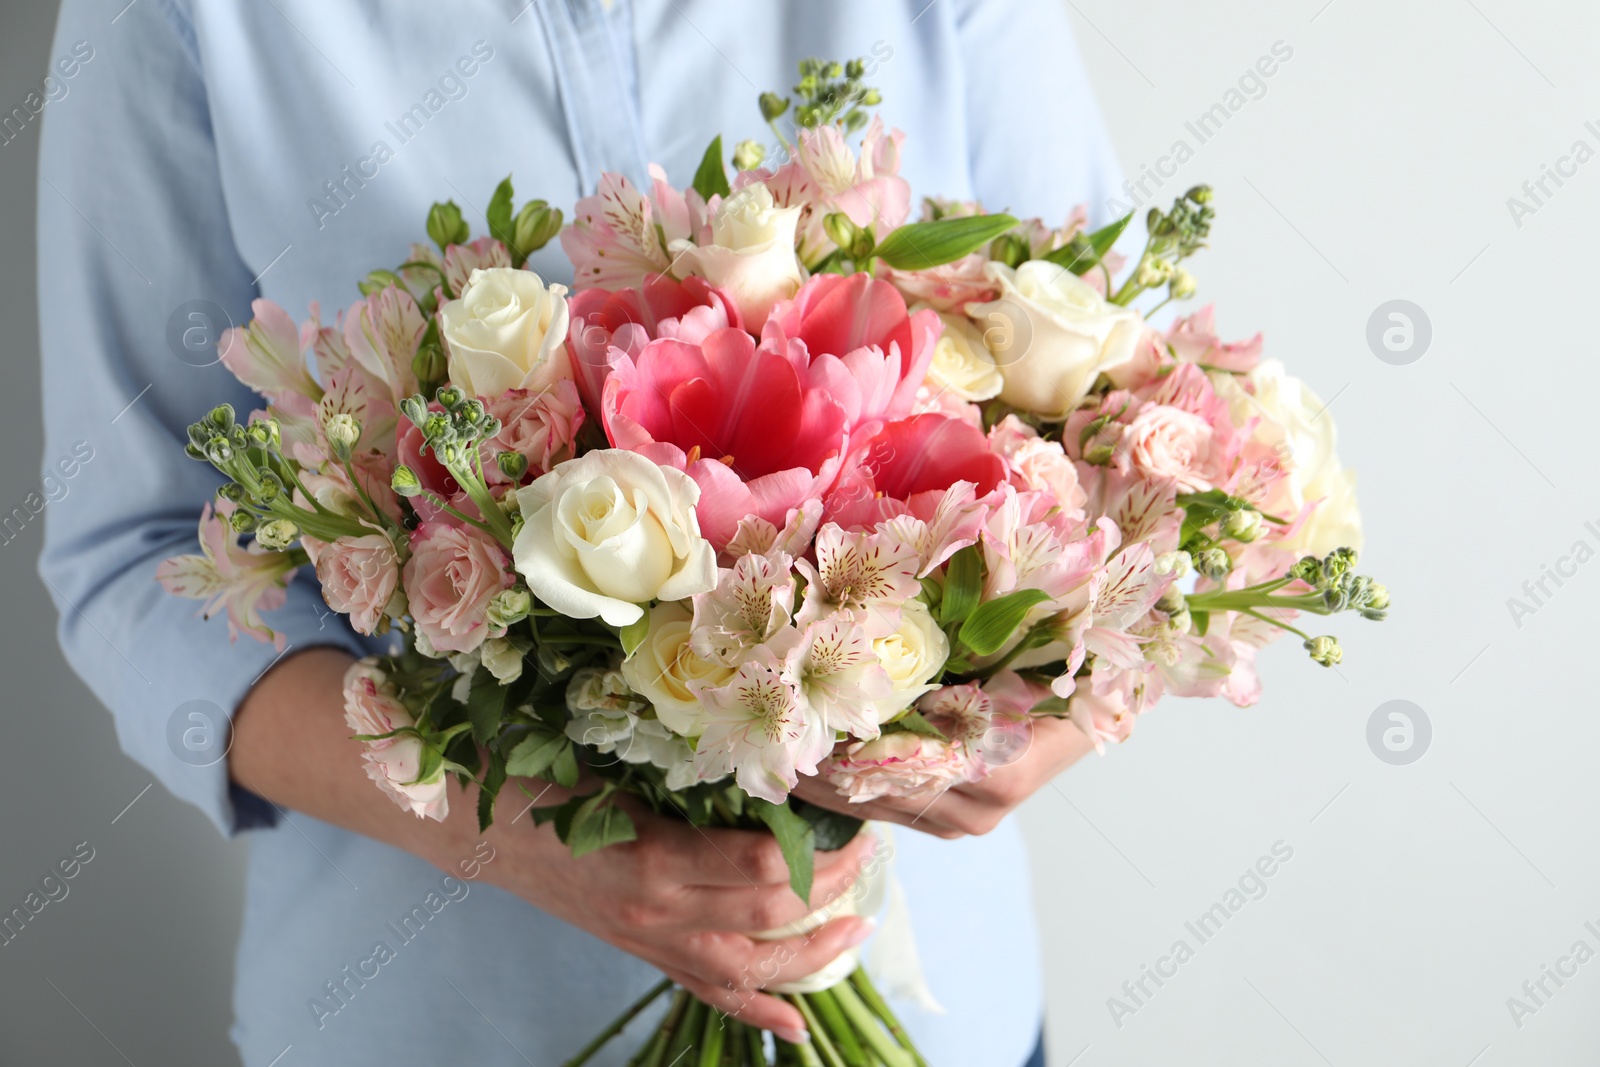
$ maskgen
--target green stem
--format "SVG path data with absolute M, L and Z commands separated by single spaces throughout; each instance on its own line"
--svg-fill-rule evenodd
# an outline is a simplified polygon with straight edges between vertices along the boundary
M 698 1067 L 720 1067 L 722 1049 L 726 1034 L 723 1014 L 712 1008 L 706 1015 L 701 1040 Z
M 825 1067 L 848 1067 L 845 1063 L 824 1029 L 806 996 L 795 994 L 784 997 L 801 1012 L 806 1023 L 808 1031 L 811 1036 L 811 1042 Z
M 913 1058 L 880 1024 L 880 1019 L 868 1007 L 847 981 L 833 987 L 839 1006 L 855 1027 L 858 1033 L 872 1046 L 873 1051 L 891 1067 L 913 1067 Z
M 624 1029 L 629 1023 L 673 985 L 671 979 L 663 979 L 632 1005 L 573 1058 L 564 1063 L 562 1067 L 579 1067 L 593 1057 L 597 1051 Z
M 746 1058 L 751 1067 L 768 1067 L 768 1062 L 762 1037 L 762 1031 L 754 1027 L 746 1027 L 745 1034 L 747 1047 Z
M 679 1029 L 668 1046 L 665 1062 L 670 1067 L 682 1067 L 685 1055 L 693 1046 L 702 1031 L 706 1014 L 710 1011 L 709 1007 L 697 998 L 691 996 Z
M 423 490 L 420 494 L 442 510 L 476 527 L 493 536 L 495 532 L 488 524 L 479 519 L 467 515 L 454 507 L 430 490 Z
M 868 1067 L 867 1056 L 839 1004 L 830 990 L 823 990 L 805 996 L 837 1045 L 842 1059 L 851 1067 Z
M 910 1052 L 918 1067 L 928 1067 L 925 1061 L 909 1038 L 906 1032 L 882 996 L 876 989 L 864 968 L 858 967 L 850 976 L 849 981 L 855 990 L 884 1023 L 904 1048 Z

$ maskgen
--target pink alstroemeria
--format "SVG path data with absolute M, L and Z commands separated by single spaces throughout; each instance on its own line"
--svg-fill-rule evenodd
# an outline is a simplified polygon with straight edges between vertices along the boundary
M 784 675 L 809 713 L 819 716 L 830 731 L 841 731 L 861 739 L 871 739 L 879 734 L 877 704 L 890 696 L 893 686 L 878 657 L 866 630 L 848 613 L 840 613 L 810 624 L 795 634 L 784 658 Z
M 482 236 L 464 245 L 454 244 L 446 248 L 442 263 L 442 273 L 450 292 L 459 295 L 462 291 L 474 270 L 513 266 L 510 255 L 503 243 L 489 236 Z
M 731 567 L 721 568 L 716 589 L 694 596 L 691 645 L 697 654 L 711 661 L 732 665 L 742 661 L 751 650 L 770 641 L 789 624 L 796 586 L 791 557 L 781 552 L 766 555 L 752 552 L 739 557 Z
M 921 593 L 921 584 L 917 577 L 920 558 L 913 548 L 885 534 L 873 532 L 847 531 L 832 522 L 820 528 L 815 541 L 815 564 L 801 558 L 795 564 L 808 581 L 805 598 L 796 620 L 804 626 L 840 611 L 854 612 L 868 623 L 871 637 L 881 636 L 891 630 L 899 605 Z
M 301 333 L 291 317 L 282 307 L 264 298 L 252 301 L 253 320 L 245 326 L 228 329 L 219 342 L 220 361 L 245 385 L 275 401 L 286 395 L 303 397 L 315 402 L 322 397 L 322 389 L 309 372 L 301 347 Z
M 793 684 L 783 676 L 782 665 L 770 652 L 745 662 L 729 684 L 700 691 L 708 721 L 695 749 L 695 769 L 701 780 L 717 779 L 733 771 L 738 785 L 750 795 L 781 804 L 798 781 L 798 774 L 815 774 L 818 763 L 831 749 L 832 737 L 820 715 L 807 713 Z
M 286 638 L 265 625 L 260 613 L 280 608 L 286 601 L 286 586 L 298 566 L 290 555 L 266 551 L 253 543 L 247 548 L 240 546 L 236 535 L 222 514 L 214 514 L 210 502 L 204 506 L 199 525 L 199 538 L 202 554 L 186 554 L 163 560 L 157 567 L 156 578 L 168 593 L 205 602 L 199 614 L 209 620 L 220 609 L 226 608 L 230 638 L 235 641 L 241 632 L 283 650 Z
M 602 173 L 596 194 L 577 201 L 571 224 L 562 231 L 561 244 L 574 266 L 574 289 L 597 288 L 615 290 L 639 286 L 649 274 L 670 274 L 673 265 L 668 249 L 672 241 L 697 237 L 705 224 L 706 204 L 694 189 L 679 191 L 668 185 L 663 169 L 653 163 L 649 168 L 652 184 L 648 196 L 620 174 Z
M 903 134 L 900 130 L 886 131 L 881 119 L 875 116 L 865 131 L 859 155 L 850 148 L 840 128 L 830 125 L 799 131 L 798 160 L 821 195 L 813 209 L 812 217 L 818 220 L 833 211 L 843 212 L 858 226 L 873 226 L 881 236 L 905 222 L 910 212 L 910 184 L 898 175 Z

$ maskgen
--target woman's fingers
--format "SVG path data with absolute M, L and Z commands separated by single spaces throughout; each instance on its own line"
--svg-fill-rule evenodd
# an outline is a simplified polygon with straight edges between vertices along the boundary
M 801 1043 L 806 1040 L 805 1022 L 796 1008 L 775 996 L 760 992 L 741 994 L 733 990 L 704 981 L 684 972 L 668 969 L 664 973 L 697 998 L 725 1014 L 734 1015 L 746 1024 L 775 1032 L 780 1039 L 793 1043 Z

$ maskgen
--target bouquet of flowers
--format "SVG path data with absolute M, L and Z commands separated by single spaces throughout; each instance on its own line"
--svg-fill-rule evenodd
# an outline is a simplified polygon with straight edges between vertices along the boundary
M 543 200 L 515 207 L 509 178 L 496 189 L 477 239 L 454 203 L 435 204 L 406 262 L 361 281 L 362 298 L 329 325 L 257 300 L 252 323 L 224 337 L 221 361 L 265 400 L 246 420 L 224 405 L 189 427 L 188 453 L 227 478 L 200 520 L 201 553 L 164 562 L 160 582 L 264 641 L 288 580 L 310 563 L 328 604 L 363 634 L 401 633 L 403 651 L 360 661 L 346 677 L 346 713 L 376 785 L 417 816 L 445 817 L 448 778 L 476 785 L 482 825 L 507 781 L 540 777 L 577 792 L 536 814 L 579 854 L 634 838 L 623 795 L 698 824 L 770 830 L 790 863 L 792 889 L 809 903 L 814 850 L 849 842 L 860 822 L 789 798 L 801 775 L 819 775 L 854 803 L 885 796 L 929 798 L 1018 758 L 1036 716 L 1065 716 L 1097 743 L 1122 739 L 1163 694 L 1258 699 L 1257 650 L 1287 631 L 1323 666 L 1340 662 L 1337 640 L 1297 629 L 1296 617 L 1348 610 L 1380 620 L 1389 606 L 1383 586 L 1355 572 L 1360 529 L 1350 472 L 1338 464 L 1332 419 L 1304 385 L 1261 357 L 1261 341 L 1221 342 L 1209 308 L 1161 329 L 1135 307 L 1189 298 L 1196 284 L 1183 262 L 1205 244 L 1213 218 L 1210 189 L 1199 186 L 1146 218 L 1147 244 L 1128 264 L 1112 249 L 1130 219 L 1090 232 L 1080 209 L 1061 227 L 929 198 L 916 221 L 898 163 L 902 134 L 883 127 L 860 63 L 805 62 L 792 97 L 763 93 L 759 106 L 779 139 L 779 161 L 752 142 L 710 145 L 689 189 L 675 189 L 657 167 L 646 190 L 612 174 L 565 219 Z M 790 996 L 812 1028 L 809 1045 L 777 1042 L 679 991 L 634 1063 L 908 1065 L 925 1062 L 853 956 Z M 575 269 L 575 291 L 547 284 L 523 264 L 557 234 Z

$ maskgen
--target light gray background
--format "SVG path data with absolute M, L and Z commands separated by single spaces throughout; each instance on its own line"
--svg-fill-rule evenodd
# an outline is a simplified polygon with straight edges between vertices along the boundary
M 1600 82 L 1591 59 L 1600 11 L 1577 0 L 1531 4 L 1500 0 L 1235 0 L 1216 2 L 1077 0 L 1079 40 L 1130 175 L 1185 141 L 1196 153 L 1159 191 L 1163 199 L 1202 179 L 1218 188 L 1214 247 L 1194 267 L 1227 335 L 1266 330 L 1268 350 L 1314 384 L 1343 429 L 1342 456 L 1359 470 L 1369 544 L 1364 567 L 1388 582 L 1397 610 L 1385 625 L 1340 620 L 1347 661 L 1336 673 L 1315 668 L 1289 643 L 1263 654 L 1268 697 L 1255 709 L 1173 700 L 1142 722 L 1131 742 L 1066 774 L 1025 808 L 1050 986 L 1049 1035 L 1055 1067 L 1147 1064 L 1420 1065 L 1593 1064 L 1600 1055 L 1600 962 L 1587 963 L 1518 1027 L 1506 1002 L 1581 939 L 1600 951 L 1600 862 L 1592 845 L 1600 730 L 1587 690 L 1600 564 L 1585 564 L 1517 626 L 1506 602 L 1582 541 L 1600 550 L 1600 498 L 1591 475 L 1600 376 L 1591 353 L 1600 159 L 1587 164 L 1518 227 L 1505 202 L 1582 139 L 1600 151 Z M 108 718 L 62 663 L 51 632 L 53 614 L 34 572 L 38 526 L 0 550 L 9 710 L 1 788 L 0 904 L 9 909 L 80 840 L 96 857 L 0 957 L 0 1062 L 218 1065 L 236 1062 L 226 1036 L 242 854 L 119 753 Z M 36 488 L 39 441 L 32 243 L 36 128 L 0 149 L 5 256 L 0 258 L 0 319 L 8 326 L 11 366 L 0 399 L 0 512 Z M 18 103 L 45 73 L 54 5 L 36 2 L 0 14 L 0 112 Z M 1410 366 L 1380 362 L 1365 340 L 1369 315 L 1392 298 L 1417 303 L 1432 321 L 1432 347 Z M 1420 705 L 1434 728 L 1426 756 L 1407 767 L 1382 763 L 1367 745 L 1368 717 L 1395 698 Z M 1280 840 L 1294 856 L 1204 945 L 1186 928 Z M 1187 127 L 1280 40 L 1294 55 L 1204 145 Z M 1120 988 L 1183 939 L 1195 954 L 1137 1006 Z M 1004 937 L 1012 919 L 953 901 L 957 926 L 922 937 Z M 1138 1009 L 1113 1021 L 1110 996 Z

